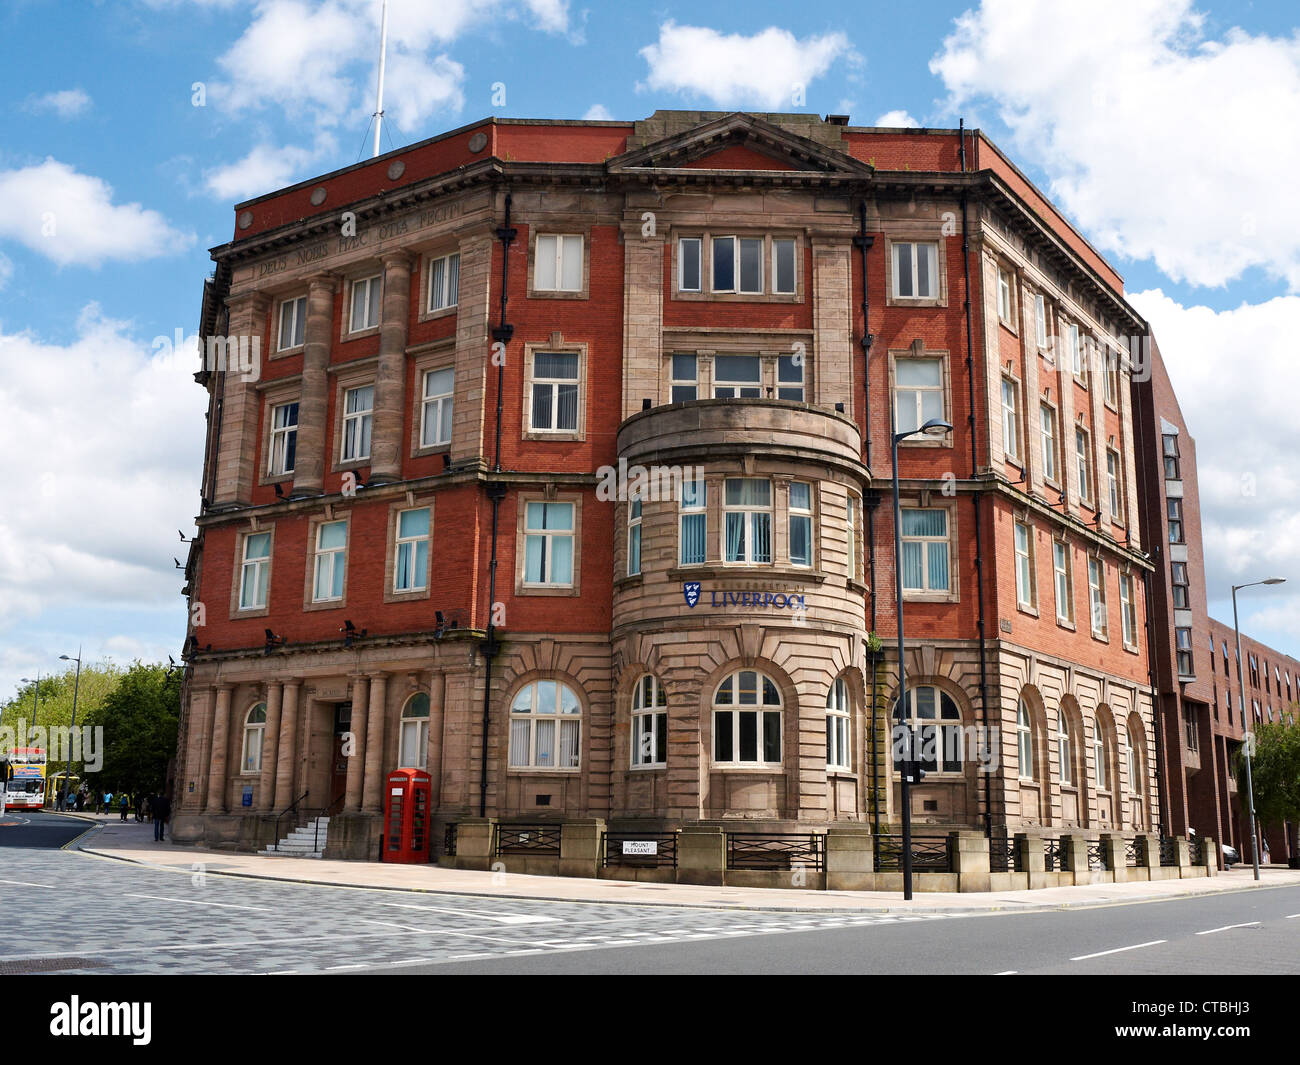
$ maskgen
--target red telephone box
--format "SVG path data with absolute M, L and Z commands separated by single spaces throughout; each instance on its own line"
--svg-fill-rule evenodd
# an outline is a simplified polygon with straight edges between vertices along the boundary
M 383 843 L 380 859 L 386 862 L 403 863 L 428 862 L 430 853 L 429 820 L 431 777 L 426 771 L 405 767 L 394 771 L 387 776 Z

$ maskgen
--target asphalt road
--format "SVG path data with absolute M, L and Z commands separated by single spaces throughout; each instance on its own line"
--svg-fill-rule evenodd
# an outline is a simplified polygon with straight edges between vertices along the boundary
M 86 823 L 52 814 L 37 814 L 0 832 L 0 973 L 435 973 L 784 974 L 957 973 L 1034 975 L 1041 973 L 1300 973 L 1300 887 L 1265 889 L 1148 903 L 992 915 L 804 913 L 556 902 L 327 887 L 221 876 L 221 860 L 195 863 L 189 876 L 61 849 Z

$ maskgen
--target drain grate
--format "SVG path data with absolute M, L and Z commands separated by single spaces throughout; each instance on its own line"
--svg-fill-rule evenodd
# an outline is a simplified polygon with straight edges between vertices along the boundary
M 56 956 L 21 959 L 0 960 L 0 975 L 18 975 L 79 969 L 106 968 L 106 963 L 92 958 L 73 956 Z

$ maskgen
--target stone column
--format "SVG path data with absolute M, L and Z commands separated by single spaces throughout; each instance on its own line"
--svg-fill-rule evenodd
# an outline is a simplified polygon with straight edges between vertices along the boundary
M 665 245 L 663 235 L 643 236 L 641 216 L 644 208 L 632 204 L 635 194 L 629 196 L 629 205 L 621 228 L 624 251 L 624 349 L 622 390 L 624 419 L 641 410 L 642 398 L 651 397 L 657 404 L 660 400 L 661 351 L 664 257 Z
M 496 324 L 491 301 L 493 238 L 487 231 L 463 236 L 459 244 L 460 264 L 454 379 L 453 425 L 450 455 L 453 465 L 471 464 L 486 465 L 492 458 L 484 452 L 494 444 L 486 444 L 484 431 L 488 388 L 495 389 L 498 367 L 482 354 L 490 345 L 489 323 Z M 509 345 L 508 358 L 522 358 L 522 343 L 516 340 Z
M 462 869 L 488 870 L 495 860 L 494 848 L 497 820 L 491 817 L 483 818 L 461 818 L 457 821 L 456 854 L 452 862 L 453 868 Z
M 445 691 L 445 674 L 436 671 L 432 676 L 429 688 L 430 703 L 425 767 L 431 778 L 430 792 L 432 808 L 436 809 L 440 802 L 442 771 L 443 730 Z
M 263 735 L 261 772 L 259 781 L 256 810 L 260 813 L 269 812 L 272 808 L 274 796 L 275 782 L 278 766 L 278 748 L 281 718 L 283 684 L 277 680 L 268 683 L 266 706 L 266 721 Z M 267 749 L 268 740 L 271 745 L 269 755 Z
M 410 307 L 411 257 L 404 250 L 383 255 L 383 287 L 379 353 L 375 381 L 370 483 L 400 480 L 402 474 L 403 440 L 403 408 L 405 399 L 406 351 Z
M 207 798 L 204 812 L 225 813 L 227 745 L 228 747 L 228 725 L 231 701 L 232 685 L 227 684 L 218 687 L 212 731 Z
M 989 841 L 980 831 L 957 831 L 949 834 L 949 845 L 952 858 L 952 871 L 958 875 L 958 891 L 965 892 L 991 890 Z
M 284 811 L 297 797 L 294 793 L 294 751 L 297 728 L 299 684 L 295 681 L 284 682 L 281 706 L 280 730 L 278 739 L 277 760 L 273 805 L 274 811 Z
M 854 360 L 856 352 L 853 342 L 851 312 L 856 306 L 851 293 L 851 247 L 849 235 L 834 238 L 812 237 L 813 279 L 804 278 L 804 291 L 811 294 L 814 315 L 813 352 L 811 381 L 805 365 L 805 399 L 825 407 L 833 407 L 836 402 L 844 402 L 846 413 L 852 416 L 855 410 L 857 390 L 854 383 Z
M 303 363 L 293 489 L 294 494 L 318 495 L 323 492 L 327 442 L 329 436 L 327 422 L 329 389 L 327 369 L 332 342 L 336 280 L 334 274 L 326 273 L 310 277 L 304 333 Z
M 598 876 L 601 863 L 601 846 L 606 824 L 602 818 L 586 818 L 577 820 L 565 820 L 561 832 L 558 875 L 564 876 L 594 878 Z
M 682 828 L 678 836 L 678 864 L 676 882 L 699 885 L 720 885 L 725 883 L 726 838 L 723 829 L 699 825 L 689 825 Z
M 386 673 L 370 674 L 370 694 L 368 714 L 362 806 L 364 812 L 379 813 L 382 796 L 383 748 L 385 731 Z
M 1118 883 L 1125 882 L 1129 879 L 1127 861 L 1126 842 L 1123 836 L 1117 833 L 1101 833 L 1100 839 L 1108 868 L 1112 871 L 1114 881 Z
M 177 782 L 181 789 L 177 803 L 187 812 L 198 813 L 202 810 L 206 794 L 205 761 L 204 757 L 205 743 L 211 732 L 215 695 L 215 689 L 204 689 L 200 693 L 192 694 L 190 702 L 190 718 L 187 727 L 186 758 L 182 780 Z
M 352 753 L 348 757 L 344 809 L 348 812 L 356 812 L 360 810 L 363 787 L 363 775 L 365 770 L 367 709 L 369 682 L 367 677 L 358 675 L 353 677 L 351 695 L 352 704 L 350 726 L 353 738 Z
M 826 851 L 826 889 L 834 891 L 849 891 L 872 890 L 875 886 L 873 844 L 870 829 L 864 826 L 852 825 L 832 825 L 827 831 L 825 839 Z
M 216 375 L 215 387 L 221 396 L 220 446 L 217 455 L 213 498 L 215 503 L 250 502 L 258 467 L 257 439 L 261 402 L 255 387 L 264 359 L 262 344 L 270 300 L 264 293 L 246 292 L 228 299 L 226 346 L 222 352 L 213 344 L 212 359 L 204 352 L 204 365 Z

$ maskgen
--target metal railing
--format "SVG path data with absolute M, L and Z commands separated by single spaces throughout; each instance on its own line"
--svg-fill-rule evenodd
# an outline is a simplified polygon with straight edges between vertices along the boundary
M 1100 841 L 1087 843 L 1087 854 L 1088 868 L 1092 870 L 1105 870 L 1109 868 L 1109 862 L 1107 849 L 1104 843 Z
M 457 829 L 457 822 L 449 822 L 445 827 L 444 831 L 442 849 L 442 856 L 452 857 L 456 856 Z
M 1005 872 L 1020 871 L 1019 852 L 1014 838 L 1010 838 L 1005 835 L 994 835 L 989 838 L 989 850 L 990 872 L 998 873 Z
M 662 833 L 606 832 L 602 838 L 602 866 L 665 867 L 677 868 L 677 832 Z M 640 844 L 630 850 L 625 844 Z
M 798 866 L 811 867 L 818 871 L 825 870 L 825 836 L 816 833 L 794 834 L 726 833 L 726 867 L 730 869 L 759 869 L 763 870 L 788 869 Z
M 275 824 L 275 841 L 273 849 L 278 852 L 279 848 L 279 842 L 282 837 L 281 830 L 281 825 L 282 819 L 295 811 L 303 800 L 307 798 L 310 790 L 306 791 L 296 799 L 283 811 L 276 817 Z M 293 827 L 297 827 L 296 819 Z
M 948 836 L 912 836 L 912 867 L 914 872 L 951 872 L 953 865 Z M 901 835 L 880 835 L 876 867 L 878 871 L 900 871 L 902 867 L 903 848 Z
M 1191 865 L 1200 866 L 1205 864 L 1205 841 L 1204 837 L 1196 836 L 1191 836 L 1189 848 Z
M 1137 868 L 1145 865 L 1145 838 L 1137 837 L 1125 843 L 1125 862 L 1127 868 Z
M 496 856 L 508 854 L 543 855 L 559 855 L 562 829 L 559 824 L 537 824 L 496 824 L 494 831 L 494 842 L 493 851 Z
M 1160 840 L 1159 857 L 1161 867 L 1176 867 L 1178 863 L 1178 839 L 1162 837 Z
M 1045 871 L 1051 872 L 1064 871 L 1068 858 L 1068 847 L 1065 841 L 1060 839 L 1044 838 L 1044 847 Z

